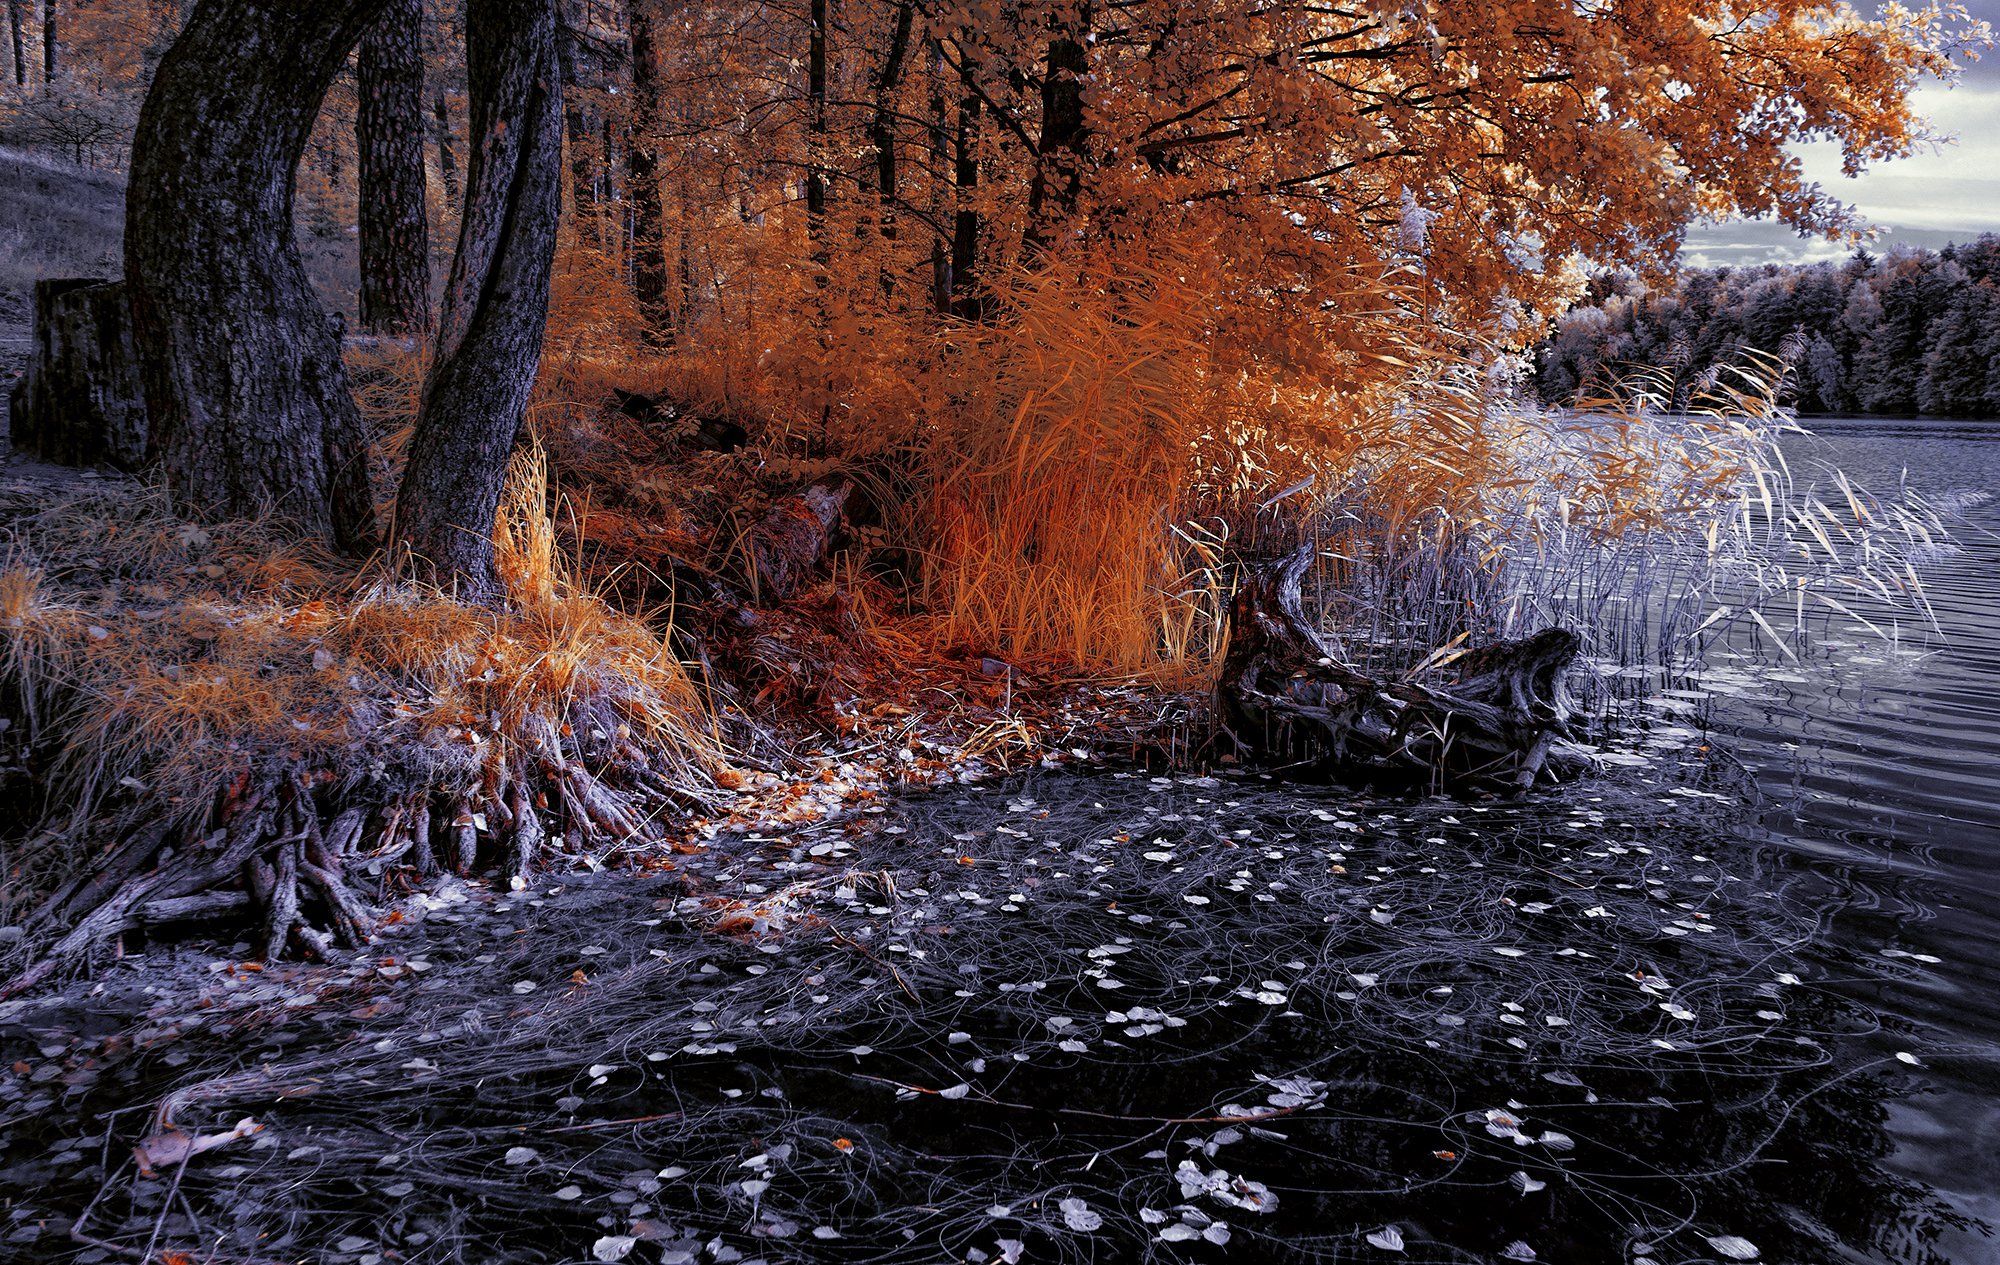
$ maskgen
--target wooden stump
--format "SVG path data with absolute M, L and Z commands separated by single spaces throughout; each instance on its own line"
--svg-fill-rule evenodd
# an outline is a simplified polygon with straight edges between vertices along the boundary
M 105 464 L 135 472 L 149 458 L 150 436 L 124 284 L 94 278 L 37 281 L 33 291 L 34 348 L 23 374 L 10 396 L 10 435 L 13 446 L 48 461 L 73 466 Z
M 1439 671 L 1437 684 L 1369 676 L 1338 663 L 1301 608 L 1300 583 L 1315 554 L 1309 543 L 1283 559 L 1251 570 L 1233 601 L 1230 644 L 1218 687 L 1220 710 L 1237 741 L 1256 757 L 1340 778 L 1398 783 L 1459 792 L 1519 794 L 1543 777 L 1558 781 L 1589 768 L 1589 758 L 1563 741 L 1573 709 L 1563 681 L 1580 648 L 1574 634 L 1556 628 L 1468 653 Z

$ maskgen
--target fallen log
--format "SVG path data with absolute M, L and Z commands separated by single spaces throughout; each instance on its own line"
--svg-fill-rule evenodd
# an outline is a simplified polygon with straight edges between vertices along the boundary
M 1590 768 L 1590 758 L 1565 740 L 1574 709 L 1564 679 L 1580 648 L 1574 633 L 1555 628 L 1473 651 L 1439 667 L 1434 682 L 1373 676 L 1340 664 L 1302 609 L 1300 584 L 1315 555 L 1310 542 L 1284 558 L 1250 569 L 1233 600 L 1228 648 L 1218 686 L 1219 711 L 1236 742 L 1255 758 L 1340 779 L 1400 784 L 1470 794 L 1520 794 L 1540 779 L 1565 780 Z
M 773 604 L 790 598 L 804 586 L 829 551 L 855 485 L 841 477 L 817 482 L 778 500 L 747 534 L 745 544 L 753 593 L 759 600 Z

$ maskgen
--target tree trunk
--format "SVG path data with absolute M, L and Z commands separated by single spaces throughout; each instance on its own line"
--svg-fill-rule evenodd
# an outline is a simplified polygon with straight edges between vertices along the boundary
M 973 86 L 974 67 L 968 57 L 959 67 L 963 90 L 958 106 L 957 125 L 954 140 L 954 182 L 957 193 L 950 257 L 950 278 L 953 312 L 966 319 L 983 320 L 988 313 L 989 299 L 979 288 L 977 276 L 977 257 L 981 226 L 975 200 L 979 174 L 976 144 L 982 103 Z
M 360 205 L 360 325 L 366 333 L 393 336 L 423 334 L 430 322 L 429 247 L 423 143 L 423 97 L 422 0 L 391 0 L 386 11 L 361 42 L 356 70 Z
M 274 513 L 352 553 L 372 548 L 376 532 L 366 464 L 366 434 L 341 361 L 339 323 L 319 306 L 292 229 L 296 168 L 327 87 L 387 0 L 210 0 L 197 8 L 155 73 L 135 134 L 127 203 L 125 270 L 132 301 L 134 338 L 162 469 L 174 500 L 185 512 L 229 516 Z
M 58 79 L 59 67 L 58 5 L 57 0 L 43 0 L 43 21 L 42 32 L 44 85 L 54 85 Z
M 1029 193 L 1025 244 L 1031 257 L 1049 246 L 1054 224 L 1074 211 L 1080 189 L 1085 137 L 1081 79 L 1087 74 L 1086 47 L 1078 33 L 1066 31 L 1049 40 L 1042 89 L 1042 121 Z M 1049 208 L 1051 188 L 1054 192 L 1054 209 Z
M 635 297 L 645 322 L 644 337 L 649 345 L 664 346 L 673 342 L 672 312 L 668 298 L 669 270 L 666 252 L 664 203 L 658 166 L 658 149 L 655 135 L 663 110 L 654 22 L 654 0 L 626 0 L 626 14 L 630 36 L 632 96 L 630 127 L 626 150 L 627 181 L 633 209 L 633 281 Z
M 600 218 L 602 213 L 601 166 L 606 156 L 595 152 L 595 123 L 582 95 L 585 86 L 580 37 L 566 32 L 560 44 L 565 83 L 565 139 L 570 177 L 572 211 L 579 229 L 588 232 L 601 247 L 604 243 L 604 230 Z
M 913 17 L 914 0 L 905 0 L 898 7 L 889 50 L 874 83 L 876 101 L 870 128 L 870 138 L 873 149 L 878 201 L 878 233 L 885 243 L 894 243 L 898 235 L 896 204 L 898 192 L 898 160 L 895 142 L 895 98 L 907 56 Z M 884 258 L 880 275 L 880 283 L 885 294 L 894 292 L 893 258 Z
M 1238 743 L 1256 756 L 1334 776 L 1478 793 L 1520 794 L 1542 777 L 1565 778 L 1588 768 L 1588 758 L 1561 741 L 1572 713 L 1563 678 L 1580 650 L 1575 635 L 1553 627 L 1524 640 L 1486 646 L 1448 665 L 1441 684 L 1369 676 L 1339 664 L 1301 610 L 1300 583 L 1316 552 L 1310 542 L 1282 560 L 1251 570 L 1232 603 L 1229 645 L 1218 686 L 1222 713 Z
M 24 27 L 25 23 L 24 7 L 27 0 L 7 0 L 15 79 L 18 87 L 25 88 L 28 81 L 27 56 Z
M 102 463 L 136 472 L 147 460 L 149 439 L 143 393 L 130 331 L 129 305 L 124 284 L 91 279 L 37 281 L 33 289 L 35 348 L 12 394 L 10 435 L 13 446 L 55 463 L 84 466 Z
M 497 597 L 491 532 L 505 468 L 525 416 L 544 337 L 561 199 L 562 81 L 559 61 L 557 0 L 468 0 L 467 51 L 471 128 L 467 189 L 457 249 L 446 290 L 435 355 L 397 503 L 394 538 L 431 577 L 475 601 Z
M 806 11 L 806 213 L 806 236 L 812 257 L 812 284 L 824 290 L 828 281 L 826 274 L 826 0 L 812 0 Z
M 457 164 L 450 121 L 448 99 L 443 88 L 439 86 L 434 95 L 434 138 L 437 149 L 443 192 L 447 206 L 458 206 L 460 194 Z

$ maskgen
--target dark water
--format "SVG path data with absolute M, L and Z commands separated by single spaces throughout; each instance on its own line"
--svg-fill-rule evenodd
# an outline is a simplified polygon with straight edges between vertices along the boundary
M 1737 1260 L 1975 1265 L 2000 1259 L 1999 798 L 1994 793 L 2000 641 L 1987 620 L 2000 586 L 1999 509 L 1983 504 L 1929 582 L 1943 637 L 1898 646 L 1830 633 L 1794 668 L 1746 637 L 1715 662 L 1713 710 L 1669 708 L 1632 735 L 1616 775 L 1506 806 L 1378 799 L 1245 777 L 1054 774 L 878 804 L 847 821 L 771 836 L 724 837 L 665 876 L 576 878 L 438 907 L 343 972 L 246 974 L 202 960 L 130 964 L 86 997 L 1 1017 L 0 1072 L 0 1260 L 103 1260 L 169 1246 L 196 1259 L 382 1262 L 1402 1261 L 1665 1265 Z M 2000 428 L 1825 423 L 1827 455 L 1871 485 L 1983 492 L 2000 476 Z M 174 1120 L 213 1130 L 254 1114 L 264 1132 L 147 1179 L 121 1157 L 167 1090 L 189 1092 Z
M 1830 919 L 1826 947 L 1936 956 L 1886 985 L 1856 989 L 1890 1026 L 1929 1045 L 1924 1074 L 1887 1108 L 1882 1170 L 1928 1189 L 1945 1207 L 1988 1228 L 1912 1223 L 1887 1198 L 1850 1246 L 1859 1260 L 1917 1260 L 1919 1232 L 1936 1230 L 1935 1259 L 1970 1263 L 2000 1259 L 2000 1082 L 2000 540 L 2000 499 L 1968 505 L 1958 554 L 1925 577 L 1940 629 L 1928 643 L 1917 629 L 1899 654 L 1863 633 L 1824 641 L 1803 680 L 1773 681 L 1767 667 L 1746 666 L 1761 684 L 1725 705 L 1719 717 L 1730 744 L 1753 769 L 1766 801 L 1760 841 L 1785 863 L 1808 873 Z M 2000 493 L 2000 424 L 1823 419 L 1811 424 L 1823 442 L 1794 445 L 1799 458 L 1831 460 L 1868 487 L 1894 489 L 1902 479 L 1931 496 Z M 1907 1035 L 1874 1042 L 1885 1049 Z

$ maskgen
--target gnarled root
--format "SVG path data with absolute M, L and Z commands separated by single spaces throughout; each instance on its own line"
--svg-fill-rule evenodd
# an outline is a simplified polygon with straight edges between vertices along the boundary
M 1234 599 L 1229 647 L 1218 687 L 1220 709 L 1238 743 L 1258 756 L 1340 777 L 1398 781 L 1463 792 L 1516 794 L 1545 777 L 1560 780 L 1588 767 L 1588 759 L 1563 741 L 1573 710 L 1563 681 L 1580 648 L 1574 634 L 1553 627 L 1519 641 L 1499 643 L 1464 655 L 1451 666 L 1450 679 L 1437 685 L 1373 677 L 1339 664 L 1301 609 L 1300 583 L 1315 554 L 1308 543 L 1279 561 L 1251 570 Z
M 0 998 L 35 987 L 61 968 L 85 962 L 97 947 L 121 935 L 223 919 L 254 925 L 263 956 L 325 956 L 335 948 L 369 944 L 379 914 L 375 904 L 394 892 L 399 874 L 420 882 L 450 871 L 469 876 L 485 862 L 511 877 L 524 876 L 559 852 L 596 859 L 617 848 L 658 841 L 657 817 L 666 805 L 708 804 L 700 790 L 680 785 L 646 759 L 615 723 L 599 726 L 582 717 L 562 732 L 547 724 L 535 732 L 527 754 L 493 759 L 442 784 L 394 770 L 351 779 L 293 769 L 257 777 L 247 773 L 199 822 L 173 824 L 154 817 L 129 830 L 92 865 L 48 899 L 25 924 L 42 951 L 24 971 L 0 987 Z

